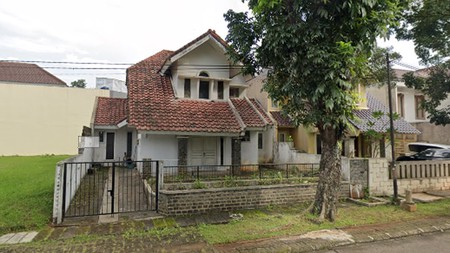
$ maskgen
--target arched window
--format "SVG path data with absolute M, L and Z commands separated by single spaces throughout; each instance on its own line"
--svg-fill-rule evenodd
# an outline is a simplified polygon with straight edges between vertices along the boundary
M 209 77 L 209 74 L 207 72 L 203 71 L 202 70 L 199 74 L 199 76 L 204 77 Z

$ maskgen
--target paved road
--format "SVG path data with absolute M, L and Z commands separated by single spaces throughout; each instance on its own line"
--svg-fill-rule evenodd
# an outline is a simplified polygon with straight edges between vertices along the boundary
M 400 238 L 400 239 L 380 241 L 369 243 L 359 244 L 341 247 L 338 247 L 332 250 L 319 251 L 319 253 L 351 253 L 355 252 L 374 253 L 402 253 L 406 252 L 411 253 L 418 253 L 427 252 L 439 253 L 450 252 L 450 230 L 445 232 L 437 232 L 429 234 Z

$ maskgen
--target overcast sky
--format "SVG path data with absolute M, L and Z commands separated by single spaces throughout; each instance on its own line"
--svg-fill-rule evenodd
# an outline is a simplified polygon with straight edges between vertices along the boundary
M 0 59 L 19 60 L 62 61 L 125 63 L 135 63 L 163 49 L 175 50 L 192 40 L 209 29 L 214 29 L 221 37 L 226 38 L 227 30 L 223 15 L 229 8 L 237 11 L 246 11 L 246 5 L 240 0 L 129 0 L 80 0 L 74 1 L 52 0 L 0 0 Z M 82 78 L 87 80 L 89 87 L 95 87 L 95 77 L 113 77 L 118 79 L 125 80 L 125 70 L 98 70 L 46 69 L 69 84 L 73 81 Z M 411 42 L 381 42 L 382 46 L 393 46 L 395 50 L 403 55 L 402 62 L 415 66 L 419 66 Z M 60 65 L 39 63 L 42 67 L 69 67 L 74 65 Z M 83 67 L 106 67 L 104 66 L 88 65 Z

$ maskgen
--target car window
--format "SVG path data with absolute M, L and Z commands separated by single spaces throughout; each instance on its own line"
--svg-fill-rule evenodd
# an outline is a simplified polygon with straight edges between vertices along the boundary
M 418 157 L 433 157 L 433 156 L 435 152 L 434 150 L 429 149 L 424 151 L 423 151 L 417 154 Z

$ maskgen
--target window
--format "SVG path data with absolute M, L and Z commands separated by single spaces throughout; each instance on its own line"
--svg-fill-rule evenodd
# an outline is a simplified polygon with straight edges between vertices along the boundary
M 200 83 L 199 92 L 199 98 L 202 99 L 209 99 L 209 81 L 202 81 L 201 79 Z
M 284 133 L 280 133 L 279 136 L 279 142 L 285 142 L 286 138 L 285 139 L 285 134 Z
M 399 93 L 398 95 L 397 93 L 397 113 L 398 113 L 400 117 L 404 117 L 404 94 Z
M 241 141 L 243 142 L 248 141 L 250 141 L 250 131 L 245 131 L 245 135 L 243 136 Z
M 239 88 L 230 88 L 230 95 L 228 95 L 232 98 L 238 98 L 239 96 Z
M 416 95 L 415 98 L 415 107 L 416 119 L 425 119 L 425 111 L 422 107 L 422 104 L 424 100 L 424 96 L 422 95 Z
M 191 96 L 191 80 L 189 79 L 185 79 L 184 82 L 184 97 L 186 98 L 190 98 Z
M 199 76 L 204 77 L 209 77 L 209 74 L 207 72 L 203 71 L 202 70 L 199 74 Z
M 224 82 L 222 81 L 218 81 L 218 99 L 223 99 L 224 97 Z
M 104 133 L 105 132 L 101 131 L 97 134 L 99 134 L 99 142 L 104 142 Z
M 263 149 L 263 137 L 262 133 L 258 133 L 258 149 Z
M 273 100 L 271 100 L 271 104 L 272 108 L 278 108 L 278 102 Z

